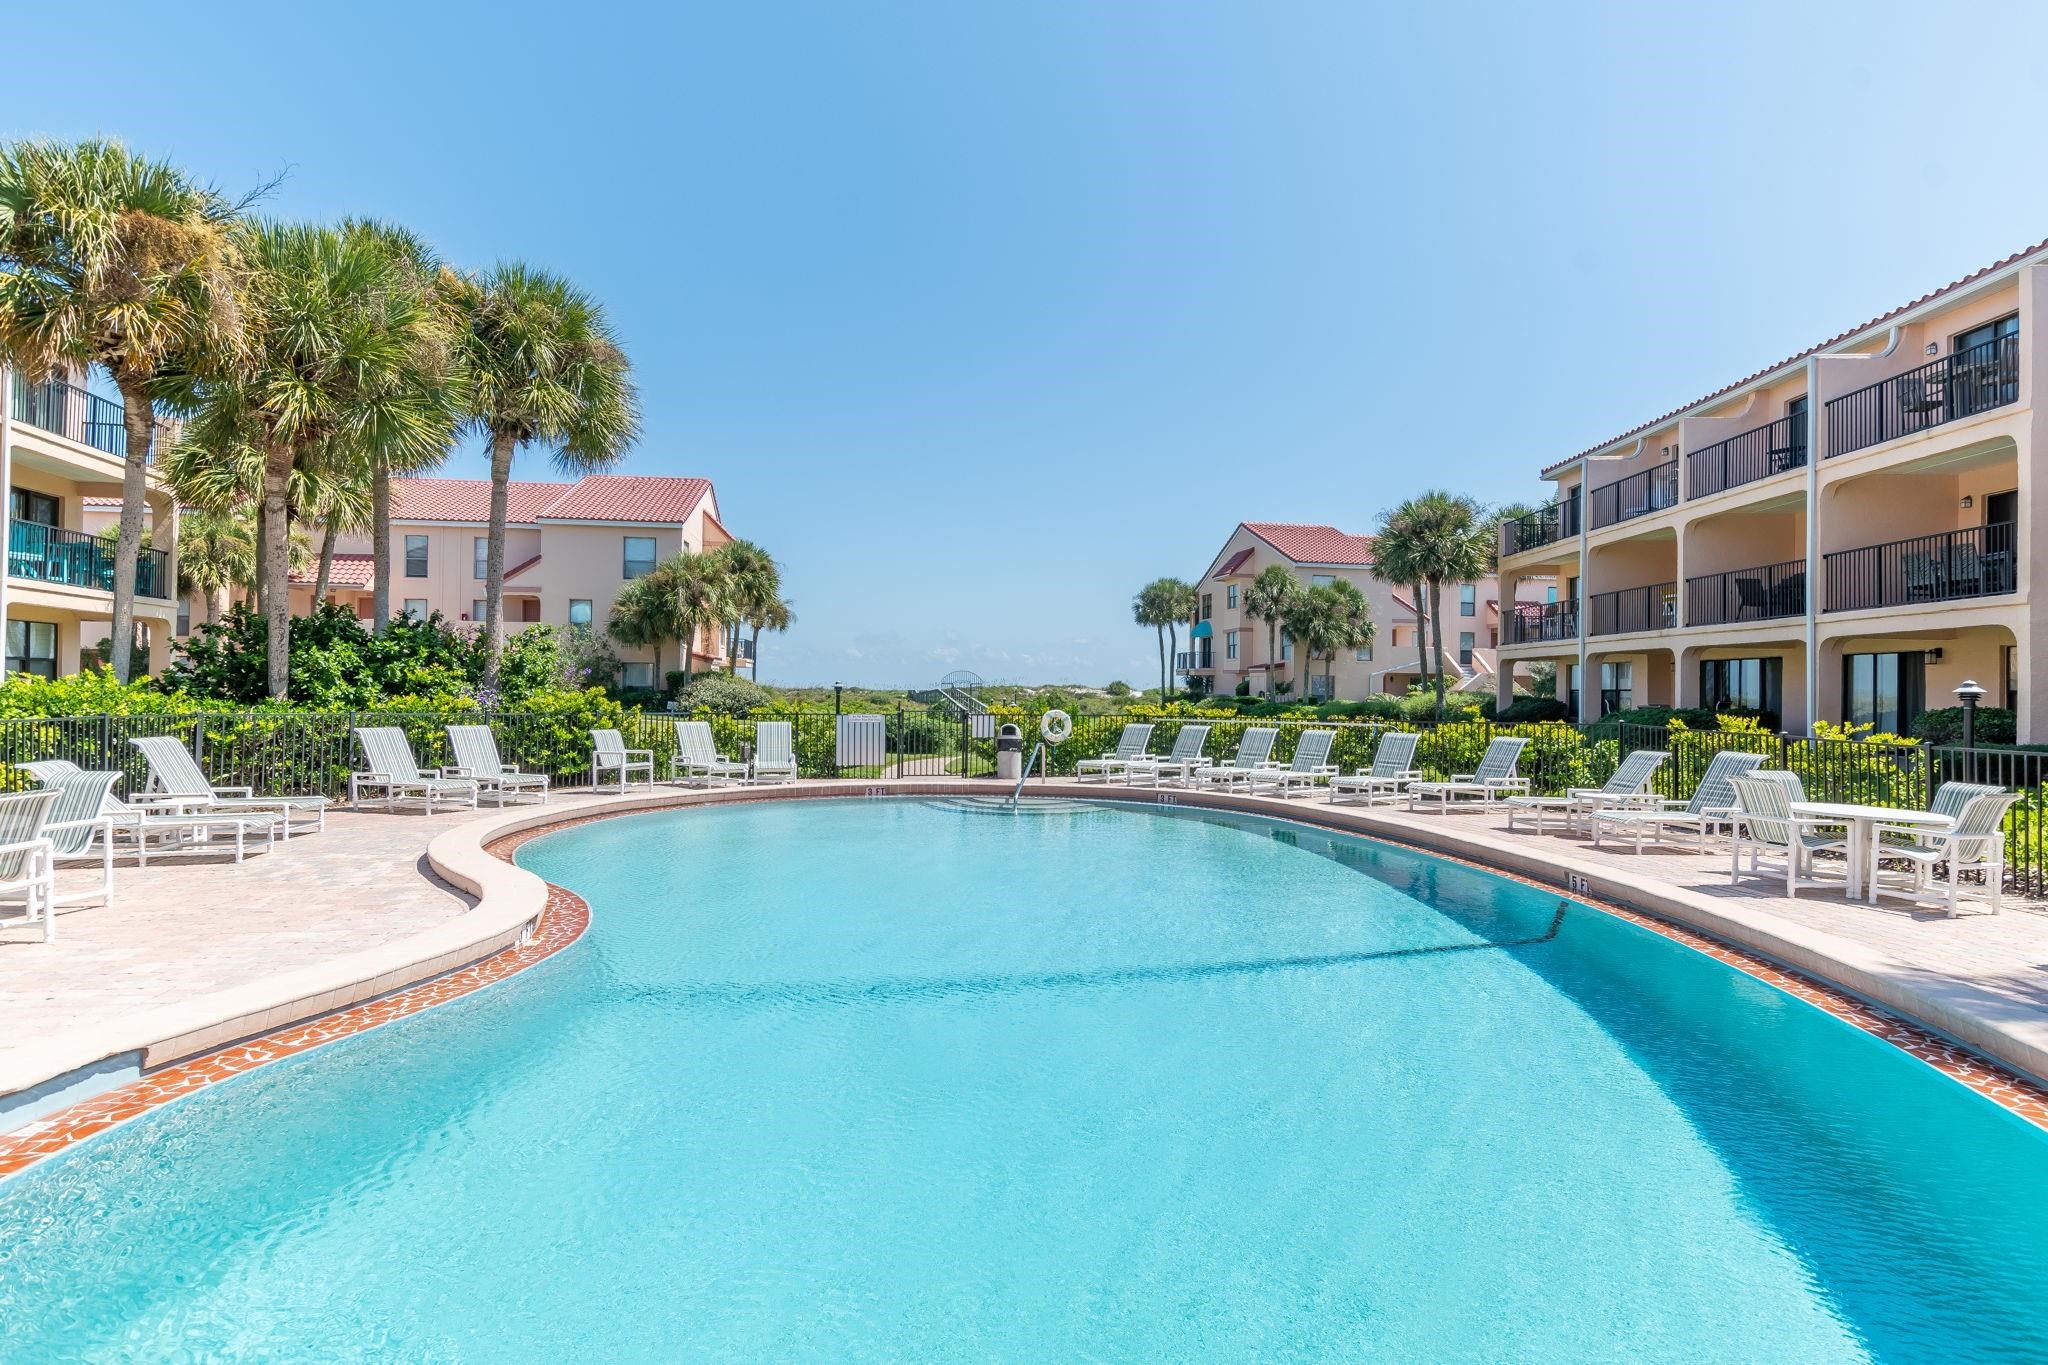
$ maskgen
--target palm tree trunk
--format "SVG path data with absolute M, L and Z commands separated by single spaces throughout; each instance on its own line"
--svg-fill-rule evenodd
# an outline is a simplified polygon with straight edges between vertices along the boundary
M 735 676 L 736 670 L 740 630 L 740 623 L 736 620 L 725 629 L 727 662 L 726 671 L 728 676 Z
M 1163 624 L 1155 624 L 1155 630 L 1159 651 L 1161 674 L 1161 700 L 1164 701 L 1168 695 L 1168 660 L 1166 647 L 1165 628 Z
M 269 578 L 267 552 L 269 542 L 267 529 L 266 498 L 260 489 L 255 514 L 256 552 L 253 568 L 253 580 L 250 586 L 255 612 L 262 616 L 267 610 Z
M 496 687 L 503 646 L 502 602 L 509 477 L 516 443 L 510 433 L 499 431 L 491 435 L 491 469 L 490 522 L 488 531 L 485 629 L 486 651 L 482 682 L 488 687 Z
M 339 531 L 338 524 L 331 516 L 324 531 L 320 553 L 312 605 L 316 611 L 327 599 Z
M 390 620 L 391 552 L 391 472 L 380 461 L 372 471 L 373 629 L 379 634 L 385 630 Z
M 124 401 L 123 418 L 126 448 L 123 466 L 122 503 L 116 542 L 112 618 L 112 666 L 117 678 L 124 683 L 130 680 L 134 631 L 134 605 L 147 490 L 146 475 L 148 454 L 153 433 L 153 408 L 139 378 L 115 377 Z
M 1175 622 L 1169 621 L 1167 625 L 1168 647 L 1168 656 L 1177 655 L 1177 626 Z M 1171 694 L 1163 692 L 1162 701 Z
M 1271 698 L 1274 693 L 1274 676 L 1278 661 L 1278 625 L 1276 621 L 1268 621 L 1269 633 L 1267 667 L 1264 690 L 1266 697 Z
M 1443 645 L 1441 625 L 1441 579 L 1431 579 L 1430 584 L 1431 597 L 1430 614 L 1433 636 L 1433 643 L 1436 709 L 1437 718 L 1440 723 L 1444 714 L 1445 684 L 1443 673 Z
M 758 683 L 759 674 L 758 659 L 758 642 L 761 632 L 761 628 L 757 623 L 752 630 L 750 657 L 750 678 Z
M 1429 614 L 1424 582 L 1418 581 L 1410 588 L 1416 612 L 1416 645 L 1418 653 L 1419 682 L 1426 688 L 1431 684 L 1428 644 Z
M 264 614 L 267 622 L 267 691 L 273 699 L 283 699 L 288 693 L 290 606 L 288 579 L 289 520 L 286 509 L 292 455 L 288 447 L 271 450 L 266 461 L 263 491 L 263 536 L 261 560 L 265 584 Z
M 219 617 L 221 594 L 219 590 L 209 589 L 203 593 L 204 605 L 204 622 L 209 625 L 217 624 Z

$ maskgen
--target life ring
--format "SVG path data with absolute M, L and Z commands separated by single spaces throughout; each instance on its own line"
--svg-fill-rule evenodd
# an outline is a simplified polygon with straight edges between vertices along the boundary
M 1067 740 L 1073 734 L 1073 720 L 1064 710 L 1052 709 L 1042 715 L 1039 728 L 1042 738 L 1049 743 L 1057 745 Z

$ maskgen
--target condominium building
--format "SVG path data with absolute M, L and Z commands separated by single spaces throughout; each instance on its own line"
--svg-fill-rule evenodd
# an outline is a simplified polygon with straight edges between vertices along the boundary
M 1188 649 L 1176 657 L 1178 673 L 1207 681 L 1215 693 L 1232 693 L 1242 684 L 1254 694 L 1285 685 L 1292 695 L 1353 700 L 1380 693 L 1403 693 L 1420 678 L 1420 653 L 1434 641 L 1417 642 L 1418 616 L 1410 591 L 1372 576 L 1372 540 L 1327 524 L 1239 523 L 1196 582 L 1199 601 Z M 1341 651 L 1335 661 L 1316 660 L 1305 668 L 1293 642 L 1247 611 L 1245 591 L 1265 567 L 1282 565 L 1306 587 L 1341 579 L 1354 584 L 1366 598 L 1377 633 L 1372 645 Z M 1449 686 L 1461 691 L 1481 693 L 1494 685 L 1501 616 L 1496 580 L 1490 578 L 1443 586 L 1442 669 Z M 1556 587 L 1531 575 L 1520 586 L 1531 607 L 1541 605 Z
M 8 550 L 5 574 L 0 576 L 0 619 L 5 625 L 5 669 L 51 677 L 74 673 L 101 660 L 95 645 L 108 636 L 112 618 L 114 557 L 112 541 L 95 533 L 102 521 L 117 521 L 127 445 L 122 402 L 90 390 L 82 373 L 38 383 L 0 367 L 0 480 L 8 489 L 1 528 Z M 151 523 L 173 528 L 139 558 L 134 618 L 144 666 L 156 673 L 166 664 L 175 620 L 175 506 L 152 472 L 146 491 Z M 156 445 L 168 441 L 172 424 L 158 421 Z M 93 516 L 95 503 L 114 508 L 112 518 Z
M 1987 689 L 1986 703 L 2014 708 L 2022 741 L 2048 739 L 2048 695 L 2033 626 L 2048 604 L 2033 536 L 2041 503 L 2039 377 L 2044 374 L 2037 330 L 2048 310 L 2048 242 L 2006 259 L 1542 470 L 1557 489 L 1551 505 L 1500 528 L 1502 582 L 1551 577 L 1566 587 L 1557 604 L 1517 604 L 1506 623 L 1503 657 L 1557 664 L 1560 691 L 1584 718 L 1645 704 L 1750 708 L 1773 714 L 1795 734 L 1822 720 L 1873 724 L 1882 732 L 1905 732 L 1921 709 L 1948 706 L 1966 678 Z

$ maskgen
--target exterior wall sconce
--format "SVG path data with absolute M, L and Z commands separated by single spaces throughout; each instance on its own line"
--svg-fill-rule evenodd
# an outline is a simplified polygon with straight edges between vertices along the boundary
M 1937 356 L 1940 352 L 1940 346 L 1939 342 L 1931 341 L 1925 344 L 1924 353 L 1928 356 Z
M 1965 495 L 1961 497 L 1959 504 L 1961 508 L 1966 509 L 1972 508 L 1974 504 L 1974 500 L 1973 495 Z
M 1925 661 L 1929 663 L 1940 663 L 1944 656 L 1942 647 L 1936 647 L 1924 651 Z

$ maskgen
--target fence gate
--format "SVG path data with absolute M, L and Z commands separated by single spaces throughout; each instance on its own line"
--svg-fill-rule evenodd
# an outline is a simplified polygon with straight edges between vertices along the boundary
M 844 714 L 837 717 L 835 736 L 835 766 L 842 770 L 855 767 L 870 767 L 878 769 L 887 764 L 887 735 L 885 718 L 879 714 Z

